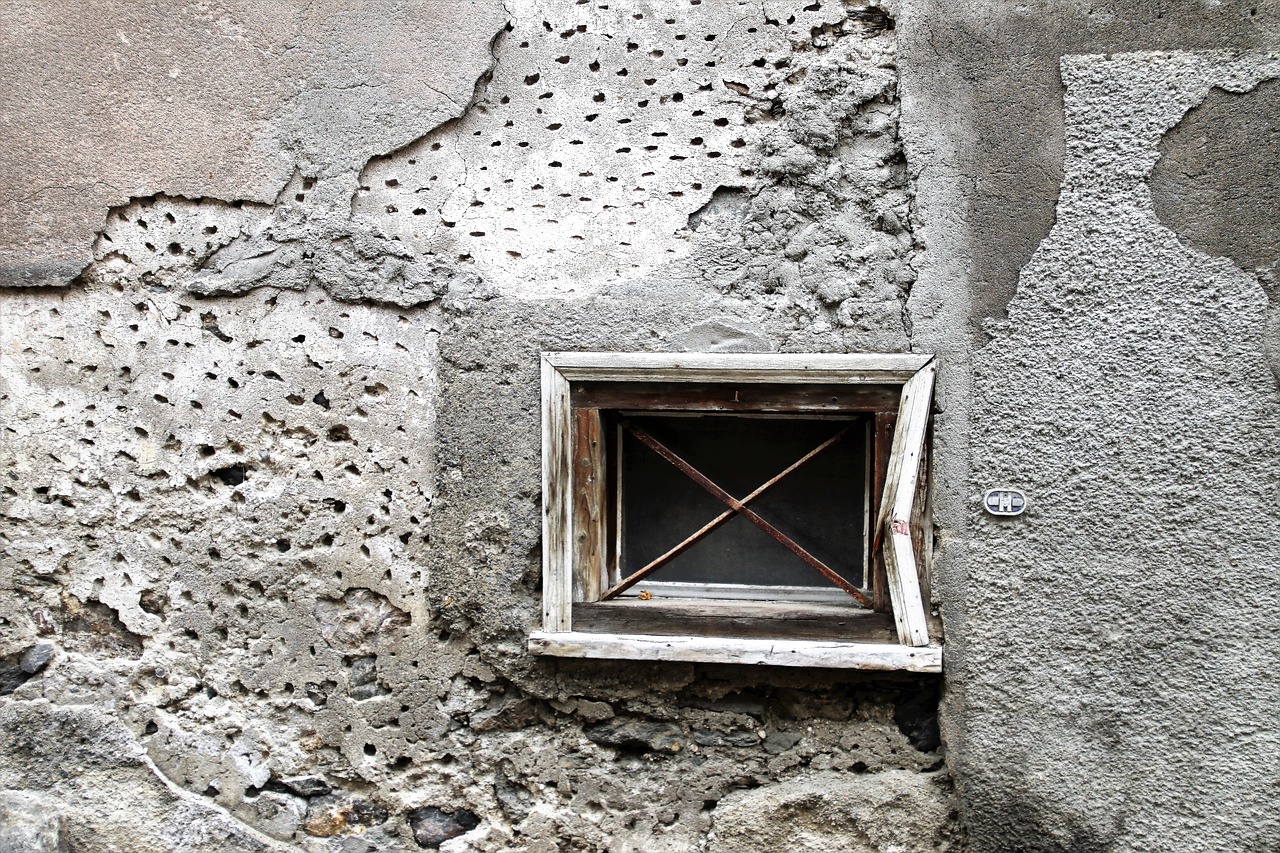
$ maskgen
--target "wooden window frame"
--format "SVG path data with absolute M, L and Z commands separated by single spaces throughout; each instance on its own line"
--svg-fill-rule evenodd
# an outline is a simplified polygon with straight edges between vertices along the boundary
M 536 654 L 573 657 L 759 664 L 941 672 L 942 651 L 936 623 L 927 610 L 929 527 L 926 519 L 928 426 L 936 364 L 931 354 L 676 354 L 543 352 L 542 357 L 543 554 L 543 625 L 530 636 L 529 649 Z M 883 560 L 876 560 L 880 583 L 871 585 L 880 605 L 892 611 L 892 627 L 878 632 L 860 630 L 861 613 L 847 619 L 828 606 L 753 600 L 735 606 L 722 602 L 682 602 L 686 611 L 701 616 L 732 615 L 697 623 L 717 626 L 709 633 L 649 633 L 644 630 L 647 610 L 636 600 L 596 603 L 609 583 L 610 499 L 601 411 L 610 409 L 607 391 L 617 383 L 646 383 L 676 390 L 655 392 L 646 410 L 661 411 L 665 400 L 676 400 L 682 387 L 747 388 L 752 385 L 824 387 L 841 386 L 849 391 L 787 411 L 877 412 L 874 422 L 881 449 L 893 438 L 887 457 L 879 460 L 884 482 L 876 484 L 880 499 L 870 534 Z M 594 618 L 593 630 L 574 630 L 574 606 Z M 571 397 L 584 389 L 603 389 L 590 404 L 574 407 Z M 723 402 L 716 411 L 768 412 L 767 408 Z M 885 410 L 884 386 L 898 389 L 896 411 Z M 858 394 L 871 395 L 880 390 L 880 403 L 858 403 Z M 877 467 L 868 459 L 868 479 Z

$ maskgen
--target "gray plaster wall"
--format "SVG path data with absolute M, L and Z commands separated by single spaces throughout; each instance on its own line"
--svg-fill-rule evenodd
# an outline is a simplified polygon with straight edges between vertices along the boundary
M 1118 849 L 1261 850 L 1276 846 L 1274 819 L 1261 793 L 1276 774 L 1276 730 L 1267 707 L 1278 688 L 1264 661 L 1274 653 L 1276 470 L 1276 302 L 1274 93 L 1278 17 L 1276 4 L 906 4 L 900 31 L 904 139 L 916 190 L 920 274 L 909 303 L 918 346 L 951 353 L 935 435 L 935 522 L 942 530 L 935 589 L 947 627 L 947 685 L 941 727 L 975 849 L 1076 850 Z M 982 490 L 999 484 L 1026 488 L 1032 507 L 1023 521 L 1003 522 L 984 517 L 977 502 Z
M 635 4 L 506 3 L 144 6 L 9 4 L 6 27 L 0 314 L 4 481 L 0 481 L 0 849 L 247 850 L 1269 850 L 1280 844 L 1269 796 L 1277 780 L 1275 637 L 1280 400 L 1276 376 L 1274 85 L 1280 74 L 1275 4 L 1025 4 L 656 2 Z M 677 351 L 930 351 L 942 356 L 933 435 L 934 604 L 947 626 L 944 677 L 533 659 L 523 645 L 540 612 L 538 351 L 591 349 Z M 1027 489 L 1029 514 L 1002 522 L 980 514 L 980 491 L 998 484 Z

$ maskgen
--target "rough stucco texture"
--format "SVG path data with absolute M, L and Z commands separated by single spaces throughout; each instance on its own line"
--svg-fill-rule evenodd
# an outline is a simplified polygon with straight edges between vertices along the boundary
M 1264 357 L 1267 300 L 1257 277 L 1228 260 L 1191 250 L 1158 221 L 1148 184 L 1163 135 L 1215 88 L 1239 94 L 1280 75 L 1279 55 L 1128 54 L 1067 57 L 1062 70 L 1066 88 L 1066 164 L 1056 224 L 1024 271 L 1006 323 L 993 327 L 993 341 L 973 355 L 972 479 L 975 487 L 1009 481 L 1027 489 L 1033 507 L 1024 519 L 1009 522 L 973 517 L 965 616 L 948 635 L 950 678 L 955 690 L 948 738 L 977 849 L 1009 849 L 1013 839 L 1034 835 L 1039 849 L 1267 850 L 1277 846 L 1280 831 L 1269 792 L 1280 769 L 1280 739 L 1270 707 L 1280 688 L 1269 660 L 1277 646 L 1275 611 L 1280 598 L 1275 530 L 1280 521 L 1280 391 Z
M 433 48 L 424 52 L 367 8 L 354 31 L 299 10 L 287 38 L 256 7 L 219 18 L 245 42 L 284 40 L 294 58 L 335 51 L 325 92 L 353 109 L 350 123 L 268 108 L 253 134 L 237 123 L 251 105 L 314 74 L 272 65 L 220 91 L 248 178 L 183 182 L 167 141 L 138 139 L 97 153 L 124 189 L 78 212 L 74 229 L 22 219 L 34 234 L 20 265 L 76 257 L 60 287 L 3 290 L 4 563 L 0 581 L 0 790 L 23 835 L 83 849 L 654 851 L 727 848 L 800 810 L 811 816 L 770 842 L 789 850 L 961 849 L 964 839 L 937 734 L 938 679 L 714 667 L 534 660 L 523 645 L 539 614 L 539 349 L 907 350 L 912 344 L 907 302 L 917 250 L 898 130 L 896 31 L 891 11 L 816 4 L 654 3 L 640 9 L 520 2 L 498 16 L 443 4 L 407 13 Z M 368 50 L 444 92 L 401 93 L 413 109 L 382 111 L 400 81 L 341 58 Z M 117 32 L 136 41 L 158 23 L 144 8 L 118 27 L 86 27 L 93 39 Z M 146 65 L 134 83 L 166 86 L 168 66 Z M 437 74 L 454 43 L 463 61 Z M 92 157 L 62 155 L 61 164 L 86 168 Z M 280 145 L 281 127 L 312 134 Z

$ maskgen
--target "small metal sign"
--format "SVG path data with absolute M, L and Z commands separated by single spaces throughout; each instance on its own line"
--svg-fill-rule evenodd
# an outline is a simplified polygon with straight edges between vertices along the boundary
M 1017 516 L 1022 514 L 1026 507 L 1026 497 L 1020 490 L 1008 488 L 989 489 L 985 494 L 983 500 L 984 507 L 990 514 L 998 516 Z

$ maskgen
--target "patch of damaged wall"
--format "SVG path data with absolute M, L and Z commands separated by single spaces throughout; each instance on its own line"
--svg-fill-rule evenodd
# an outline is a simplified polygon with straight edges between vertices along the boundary
M 1188 611 L 1157 606 L 1194 559 L 1239 588 L 1278 557 L 1266 539 L 1244 537 L 1221 565 L 1208 547 L 1218 529 L 1208 505 L 1172 497 L 1181 482 L 1245 495 L 1253 517 L 1275 515 L 1275 389 L 1262 382 L 1266 299 L 1256 277 L 1177 243 L 1143 194 L 1161 136 L 1216 85 L 1240 92 L 1273 74 L 1274 57 L 1070 62 L 1066 180 L 1056 228 L 1025 273 L 1007 323 L 990 326 L 988 347 L 970 351 L 986 286 L 951 270 L 977 255 L 954 186 L 974 183 L 948 141 L 930 135 L 967 115 L 938 83 L 899 102 L 899 74 L 919 84 L 934 35 L 920 9 L 821 2 L 520 3 L 425 6 L 407 17 L 374 4 L 330 43 L 323 19 L 219 6 L 182 25 L 214 68 L 278 53 L 289 60 L 219 95 L 229 126 L 243 129 L 246 173 L 189 168 L 152 139 L 154 163 L 109 161 L 93 205 L 39 208 L 56 239 L 5 238 L 7 283 L 57 285 L 2 291 L 4 463 L 0 633 L 0 821 L 37 845 L 148 850 L 788 850 L 1131 849 L 1190 838 L 1264 849 L 1280 832 L 1259 816 L 1275 728 L 1262 726 L 1253 749 L 1225 750 L 1261 712 L 1254 701 L 1193 689 L 1197 644 L 1224 641 Z M 934 350 L 946 355 L 936 417 L 937 601 L 948 624 L 946 711 L 939 731 L 937 680 L 729 667 L 534 660 L 522 646 L 540 611 L 537 351 L 542 350 Z M 1130 504 L 1135 484 L 1156 558 L 1103 584 L 1108 602 L 1145 596 L 1142 610 L 1123 616 L 1059 586 L 1100 577 L 1118 556 L 1091 536 L 1092 516 L 1061 483 Z M 996 479 L 1033 486 L 1028 527 L 981 521 L 970 497 Z M 1161 386 L 1124 380 L 1165 349 L 1196 365 L 1171 417 Z M 1143 390 L 1130 433 L 1089 441 L 1062 431 L 1130 400 Z M 1179 702 L 1221 722 L 1195 746 L 1179 733 L 1145 736 L 1135 720 L 1191 728 Z M 1275 693 L 1247 655 L 1224 670 L 1243 697 Z M 1265 629 L 1221 593 L 1203 599 L 1225 628 Z M 1132 210 L 1097 257 L 1100 209 Z M 133 59 L 160 80 L 182 63 L 137 47 Z M 1168 462 L 1186 433 L 1204 458 L 1190 469 Z M 915 20 L 914 72 L 901 67 L 901 32 Z M 1232 447 L 1248 446 L 1259 480 L 1244 479 Z M 1201 312 L 1221 319 L 1204 334 L 1177 337 Z M 1212 398 L 1225 431 L 1185 407 Z M 1279 597 L 1255 582 L 1257 615 Z M 219 136 L 191 120 L 196 149 Z M 1190 773 L 1203 752 L 1226 770 Z M 59 178 L 86 187 L 94 164 Z M 396 21 L 396 39 L 365 19 Z
M 473 76 L 455 113 L 346 170 L 300 160 L 271 197 L 228 198 L 165 186 L 116 200 L 84 239 L 92 257 L 72 283 L 4 292 L 5 566 L 3 599 L 6 744 L 0 808 L 36 836 L 137 849 L 736 850 L 765 839 L 782 847 L 950 849 L 964 838 L 937 736 L 937 679 L 669 665 L 537 661 L 522 646 L 540 611 L 537 351 L 541 349 L 904 350 L 911 346 L 906 300 L 913 278 L 910 197 L 898 133 L 894 15 L 878 7 L 707 2 L 612 8 L 605 4 L 512 3 L 494 31 L 474 33 Z

